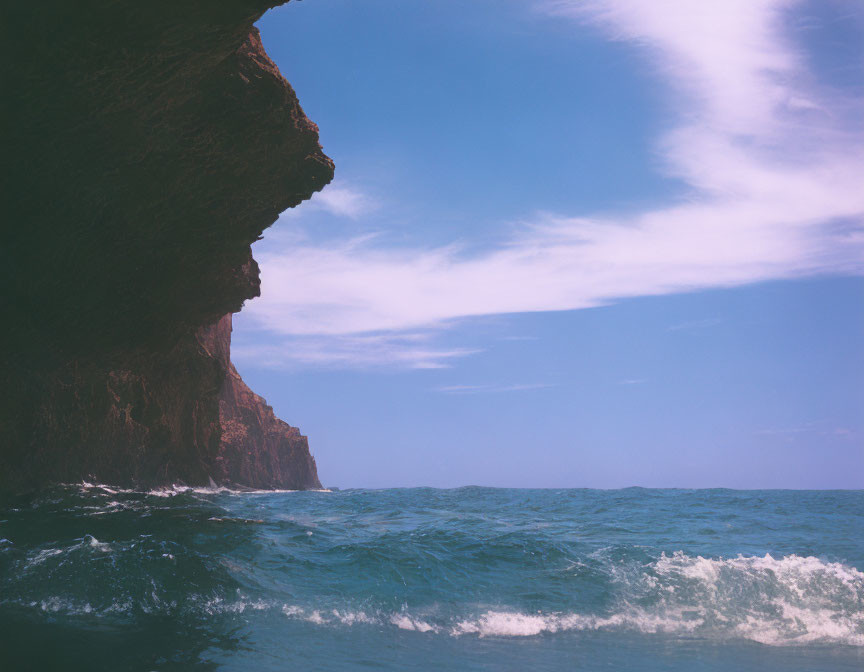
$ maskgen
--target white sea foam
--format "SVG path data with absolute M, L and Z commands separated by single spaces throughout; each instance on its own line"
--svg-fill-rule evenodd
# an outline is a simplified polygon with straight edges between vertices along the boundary
M 101 552 L 107 552 L 111 551 L 111 546 L 107 543 L 101 542 L 97 539 L 91 535 L 85 535 L 84 539 L 81 542 L 88 545 L 92 548 L 97 550 Z
M 237 599 L 231 600 L 227 600 L 221 597 L 214 597 L 205 601 L 202 607 L 205 612 L 210 615 L 225 613 L 230 613 L 241 614 L 247 611 L 260 611 L 272 609 L 274 605 L 272 602 L 259 599 L 250 599 L 242 595 L 238 595 Z
M 342 624 L 348 625 L 352 625 L 356 623 L 364 623 L 368 624 L 377 622 L 377 619 L 368 615 L 363 611 L 358 611 L 346 610 L 342 611 L 338 610 L 332 610 L 331 615 Z
M 64 553 L 64 549 L 49 548 L 51 549 L 44 549 L 37 552 L 29 557 L 25 564 L 25 568 L 30 568 L 43 563 L 49 558 Z
M 791 555 L 776 559 L 771 556 L 710 559 L 677 552 L 670 556 L 664 555 L 650 567 L 647 576 L 655 575 L 661 586 L 672 588 L 659 603 L 659 607 L 687 609 L 699 614 L 703 624 L 714 630 L 771 645 L 822 642 L 864 646 L 864 571 L 836 562 L 826 562 L 816 557 Z
M 94 489 L 102 492 L 96 494 L 115 495 L 120 493 L 127 494 L 144 494 L 159 497 L 171 497 L 186 493 L 190 493 L 210 495 L 215 494 L 244 495 L 264 495 L 300 492 L 310 492 L 329 493 L 333 491 L 325 488 L 304 490 L 288 489 L 261 489 L 243 488 L 239 489 L 220 486 L 196 487 L 174 484 L 169 486 L 147 490 L 139 490 L 123 488 L 116 486 L 83 481 L 76 484 L 64 484 L 76 487 L 91 494 Z
M 412 617 L 404 613 L 393 614 L 388 621 L 393 625 L 400 629 L 425 633 L 428 632 L 439 632 L 440 628 L 421 619 Z
M 93 607 L 88 603 L 77 603 L 58 597 L 50 597 L 39 602 L 39 607 L 46 612 L 58 613 L 59 612 L 75 614 L 79 615 L 84 614 L 89 614 L 93 612 Z
M 516 611 L 488 611 L 475 618 L 460 621 L 448 631 L 454 636 L 473 634 L 480 636 L 520 637 L 570 631 L 584 631 L 614 629 L 628 629 L 650 634 L 661 633 L 691 633 L 700 623 L 688 619 L 685 613 L 669 614 L 662 616 L 654 615 L 638 609 L 634 609 L 628 613 L 623 612 L 604 617 L 574 613 L 545 613 L 527 614 Z
M 559 618 L 554 616 L 532 615 L 517 612 L 499 611 L 488 611 L 474 619 L 463 620 L 456 624 L 450 631 L 452 635 L 475 634 L 482 636 L 494 635 L 503 636 L 526 636 L 537 635 L 545 631 L 555 632 L 560 629 Z
M 90 494 L 116 495 L 121 493 L 126 494 L 135 492 L 135 490 L 122 488 L 118 486 L 111 486 L 103 484 L 93 483 L 86 481 L 82 481 L 81 483 L 75 484 L 63 484 L 67 486 L 79 487 L 81 490 L 86 491 Z M 92 490 L 102 491 L 99 493 L 92 493 Z
M 342 610 L 336 609 L 329 610 L 307 609 L 294 605 L 284 604 L 281 611 L 288 617 L 309 622 L 318 625 L 332 625 L 339 624 L 349 626 L 359 624 L 376 624 L 381 622 L 379 618 L 364 611 L 347 609 Z
M 189 493 L 209 495 L 217 494 L 240 495 L 265 495 L 280 494 L 302 492 L 310 492 L 329 493 L 333 491 L 326 489 L 311 489 L 307 490 L 285 489 L 246 489 L 248 488 L 236 489 L 222 486 L 200 487 L 193 487 L 176 484 L 169 487 L 155 489 L 147 491 L 143 491 L 143 494 L 160 497 L 170 497 L 185 493 Z
M 319 610 L 309 610 L 296 606 L 288 605 L 284 605 L 282 609 L 283 613 L 288 617 L 306 621 L 317 625 L 321 625 L 330 622 L 324 618 Z
M 78 600 L 63 596 L 50 596 L 38 601 L 9 600 L 8 602 L 22 606 L 36 608 L 48 613 L 72 616 L 104 615 L 122 613 L 128 613 L 132 608 L 131 600 L 121 602 L 115 601 L 105 606 L 97 607 L 93 606 L 90 602 Z

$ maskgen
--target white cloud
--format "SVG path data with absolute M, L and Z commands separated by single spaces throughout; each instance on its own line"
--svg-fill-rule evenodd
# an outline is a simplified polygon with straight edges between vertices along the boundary
M 675 331 L 701 329 L 712 327 L 721 324 L 722 320 L 719 318 L 705 318 L 705 319 L 690 321 L 667 326 L 667 331 Z
M 316 193 L 307 201 L 296 208 L 283 213 L 282 217 L 294 218 L 312 210 L 320 210 L 339 217 L 346 217 L 352 219 L 374 212 L 379 206 L 378 201 L 356 187 L 341 180 L 335 180 L 321 191 Z
M 783 31 L 785 12 L 792 0 L 729 0 L 710 2 L 683 0 L 564 0 L 542 3 L 544 10 L 598 27 L 612 38 L 642 44 L 674 94 L 679 122 L 658 144 L 669 173 L 691 185 L 689 200 L 625 217 L 577 217 L 542 212 L 493 249 L 468 256 L 455 246 L 430 249 L 386 247 L 374 238 L 321 245 L 301 242 L 262 257 L 263 295 L 246 309 L 261 328 L 289 337 L 321 335 L 344 338 L 367 332 L 398 332 L 441 326 L 463 317 L 525 312 L 572 310 L 605 304 L 626 297 L 658 295 L 820 274 L 864 272 L 864 150 L 864 137 L 858 124 L 843 124 L 847 109 L 861 104 L 821 90 Z M 362 198 L 338 185 L 328 202 L 323 193 L 318 205 L 345 214 L 360 211 Z M 396 335 L 370 342 L 375 361 L 401 357 Z M 434 357 L 420 349 L 408 360 L 441 364 L 464 353 Z M 363 341 L 345 341 L 345 362 L 366 347 Z
M 803 73 L 800 59 L 784 37 L 782 30 L 784 10 L 798 4 L 797 0 L 646 0 L 550 0 L 539 5 L 548 12 L 595 24 L 611 38 L 637 43 L 651 50 L 653 59 L 665 79 L 689 99 L 689 104 L 698 115 L 698 125 L 726 133 L 764 133 L 774 131 L 777 108 L 784 106 L 806 107 L 815 106 L 807 94 L 788 85 Z
M 368 334 L 352 336 L 341 335 L 291 336 L 281 338 L 274 344 L 264 346 L 256 345 L 232 345 L 232 359 L 241 366 L 249 365 L 267 368 L 290 369 L 311 367 L 320 368 L 345 368 L 360 369 L 387 366 L 409 369 L 440 369 L 449 368 L 453 360 L 480 352 L 476 349 L 435 347 L 431 342 L 433 337 L 432 333 L 409 333 L 402 332 L 393 334 Z
M 525 384 L 487 385 L 459 385 L 445 386 L 434 388 L 434 391 L 449 394 L 468 394 L 491 393 L 529 391 L 550 388 L 552 384 L 542 383 L 527 383 Z

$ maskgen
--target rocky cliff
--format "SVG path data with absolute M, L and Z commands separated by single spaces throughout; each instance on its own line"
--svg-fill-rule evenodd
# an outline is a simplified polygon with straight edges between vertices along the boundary
M 59 481 L 96 480 L 144 486 L 217 483 L 280 488 L 319 487 L 314 461 L 300 432 L 276 419 L 267 405 L 243 384 L 229 360 L 230 314 L 259 293 L 258 269 L 249 247 L 284 209 L 297 205 L 332 179 L 333 166 L 318 144 L 318 129 L 304 114 L 293 91 L 265 52 L 253 23 L 274 3 L 263 0 L 47 0 L 36 3 L 3 3 L 0 20 L 3 143 L 2 188 L 4 207 L 0 248 L 0 313 L 4 318 L 0 336 L 0 487 L 23 489 Z
M 218 482 L 253 484 L 257 487 L 300 489 L 314 487 L 320 488 L 315 462 L 310 453 L 307 440 L 298 430 L 277 418 L 264 399 L 253 392 L 243 381 L 230 360 L 230 343 L 232 328 L 232 314 L 227 314 L 214 325 L 201 330 L 199 337 L 201 343 L 217 360 L 226 374 L 221 383 L 219 395 L 219 413 L 221 433 L 221 442 L 213 475 Z

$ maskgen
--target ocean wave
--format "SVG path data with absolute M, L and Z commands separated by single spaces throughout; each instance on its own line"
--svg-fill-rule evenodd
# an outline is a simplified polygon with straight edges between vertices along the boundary
M 99 604 L 59 593 L 15 602 L 47 613 L 77 617 L 103 617 L 144 613 L 187 614 L 205 618 L 220 615 L 239 615 L 251 612 L 281 611 L 286 617 L 321 627 L 377 626 L 430 635 L 518 638 L 593 631 L 619 631 L 721 640 L 742 639 L 779 647 L 819 643 L 864 647 L 864 572 L 846 565 L 809 556 L 712 558 L 688 555 L 679 551 L 636 568 L 609 567 L 617 597 L 615 605 L 601 613 L 573 610 L 528 610 L 503 605 L 494 607 L 453 603 L 395 611 L 373 606 L 357 608 L 348 603 L 327 606 L 295 604 L 236 591 L 213 594 L 167 594 L 154 583 L 152 591 L 141 592 L 138 596 L 116 596 Z M 110 554 L 112 547 L 88 535 L 67 549 L 44 548 L 27 556 L 26 571 L 33 571 L 60 555 L 73 553 Z
M 24 572 L 44 563 L 51 558 L 57 556 L 61 556 L 85 550 L 97 551 L 101 553 L 109 553 L 112 549 L 111 545 L 100 541 L 91 535 L 88 534 L 79 539 L 73 544 L 65 548 L 50 548 L 42 549 L 28 553 L 22 568 Z
M 481 637 L 526 637 L 566 632 L 624 630 L 647 634 L 663 634 L 724 639 L 743 639 L 776 646 L 819 643 L 864 646 L 864 574 L 855 568 L 810 557 L 792 555 L 776 559 L 771 556 L 716 559 L 689 556 L 680 551 L 647 564 L 637 573 L 615 569 L 621 589 L 618 609 L 604 614 L 569 612 L 527 612 L 516 609 L 488 609 L 467 617 L 443 620 L 404 611 L 390 614 L 364 611 L 307 609 L 294 605 L 282 607 L 285 615 L 319 625 L 346 625 L 373 623 L 424 633 L 445 633 L 455 637 L 473 635 Z
M 687 551 L 670 552 L 669 530 L 680 525 L 677 515 L 609 508 L 610 514 L 596 514 L 596 500 L 615 497 L 590 493 L 570 512 L 555 493 L 418 491 L 344 492 L 324 497 L 260 497 L 244 491 L 223 499 L 218 489 L 181 487 L 141 493 L 101 484 L 82 483 L 61 491 L 50 490 L 31 500 L 14 500 L 0 517 L 0 613 L 14 619 L 22 608 L 37 622 L 65 622 L 97 627 L 146 623 L 166 617 L 191 628 L 264 628 L 369 629 L 399 637 L 498 638 L 589 637 L 578 633 L 615 632 L 666 640 L 747 641 L 782 647 L 803 645 L 864 647 L 864 574 L 854 533 L 861 518 L 848 516 L 841 530 L 821 532 L 817 547 L 805 513 L 783 514 L 790 524 L 751 538 L 698 537 L 705 516 L 719 518 L 723 509 L 698 508 L 699 520 L 691 520 Z M 836 508 L 818 500 L 807 506 L 833 516 Z M 824 558 L 794 549 L 822 548 Z M 787 552 L 763 555 L 765 548 L 783 549 Z
M 769 645 L 824 643 L 864 646 L 864 573 L 852 567 L 811 557 L 791 555 L 776 559 L 771 556 L 713 559 L 688 555 L 679 551 L 670 555 L 662 554 L 659 559 L 636 571 L 632 568 L 611 566 L 609 570 L 619 591 L 618 608 L 605 615 L 574 613 L 533 614 L 507 610 L 489 610 L 474 618 L 462 620 L 451 631 L 455 635 L 472 634 L 483 636 L 526 636 L 569 631 L 626 629 L 648 634 L 660 633 L 746 639 Z

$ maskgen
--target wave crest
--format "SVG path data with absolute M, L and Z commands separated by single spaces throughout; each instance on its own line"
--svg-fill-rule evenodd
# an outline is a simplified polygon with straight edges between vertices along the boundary
M 617 630 L 724 639 L 744 639 L 775 646 L 818 643 L 864 646 L 864 572 L 840 563 L 825 562 L 816 557 L 788 556 L 776 559 L 771 556 L 716 559 L 689 556 L 679 551 L 637 568 L 610 567 L 619 595 L 616 607 L 603 614 L 540 611 L 533 613 L 507 608 L 489 609 L 472 615 L 442 619 L 405 611 L 389 614 L 364 611 L 304 609 L 298 606 L 285 606 L 282 611 L 288 616 L 321 626 L 368 624 L 391 625 L 403 630 L 425 633 L 443 633 L 457 637 L 471 635 L 482 637 L 525 637 L 567 632 Z
M 570 631 L 627 629 L 645 633 L 689 634 L 718 638 L 742 638 L 770 645 L 824 643 L 864 646 L 864 572 L 837 562 L 825 562 L 816 557 L 791 555 L 776 559 L 771 556 L 716 559 L 693 557 L 679 551 L 669 556 L 665 554 L 640 570 L 609 568 L 620 592 L 616 609 L 604 615 L 572 613 L 527 613 L 505 610 L 489 610 L 473 618 L 461 620 L 451 630 L 453 635 L 475 634 L 479 636 L 527 636 Z

